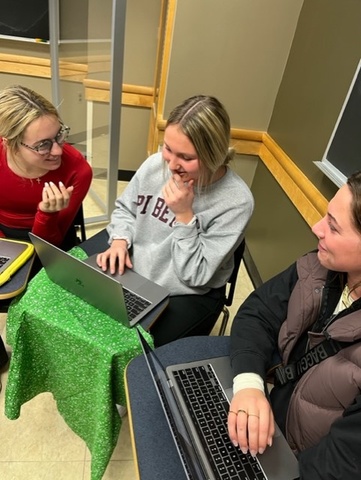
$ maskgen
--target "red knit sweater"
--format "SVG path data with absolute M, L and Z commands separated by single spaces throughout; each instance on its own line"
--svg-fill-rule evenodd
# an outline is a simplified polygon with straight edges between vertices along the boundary
M 6 158 L 6 150 L 3 145 L 2 137 L 0 140 L 0 224 L 10 228 L 25 229 L 31 230 L 35 234 L 56 245 L 60 245 L 87 193 L 92 179 L 92 169 L 81 153 L 69 144 L 64 144 L 63 149 L 61 166 L 54 171 L 50 171 L 39 179 L 28 179 L 20 177 L 9 169 Z M 67 187 L 73 185 L 74 189 L 68 207 L 59 212 L 51 213 L 44 213 L 37 208 L 42 198 L 42 190 L 45 182 L 53 182 L 58 186 L 60 181 Z M 4 235 L 0 229 L 0 237 Z

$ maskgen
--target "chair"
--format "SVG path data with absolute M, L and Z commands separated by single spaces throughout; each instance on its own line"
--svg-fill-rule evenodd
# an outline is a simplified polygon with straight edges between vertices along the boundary
M 222 317 L 221 324 L 218 335 L 222 337 L 225 333 L 228 322 L 230 314 L 228 307 L 232 305 L 236 284 L 239 270 L 242 259 L 244 254 L 245 246 L 245 240 L 244 238 L 237 248 L 234 253 L 234 265 L 232 273 L 227 283 L 227 287 L 228 293 L 226 293 L 226 297 L 224 305 L 221 313 Z
M 86 238 L 86 234 L 84 217 L 83 206 L 81 205 L 74 219 L 73 224 L 74 225 L 79 243 L 85 242 Z M 78 237 L 78 233 L 80 233 L 80 238 Z
M 62 243 L 59 248 L 65 251 L 69 251 L 73 247 L 78 245 L 86 240 L 85 222 L 84 219 L 83 208 L 82 204 L 77 212 L 72 224 L 66 234 Z

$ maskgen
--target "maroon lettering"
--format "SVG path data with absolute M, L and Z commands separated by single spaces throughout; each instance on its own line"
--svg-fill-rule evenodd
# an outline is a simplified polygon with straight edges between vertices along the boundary
M 143 196 L 145 195 L 138 195 L 138 199 L 137 204 L 138 206 L 142 206 L 142 208 L 139 213 L 142 214 L 146 214 L 148 206 L 150 201 L 153 196 L 151 195 Z
M 156 218 L 160 219 L 162 222 L 166 223 L 167 220 L 164 220 L 162 217 L 164 209 L 167 209 L 167 207 L 165 203 L 165 200 L 159 197 L 158 198 L 151 214 L 153 216 Z
M 165 223 L 168 223 L 169 219 L 167 216 L 170 210 L 169 209 L 167 206 L 165 206 L 159 217 L 159 220 Z

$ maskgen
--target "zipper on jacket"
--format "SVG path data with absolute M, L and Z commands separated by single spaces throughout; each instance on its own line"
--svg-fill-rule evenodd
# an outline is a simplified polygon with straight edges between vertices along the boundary
M 331 336 L 327 329 L 331 323 L 335 320 L 338 315 L 337 314 L 333 314 L 329 319 L 327 323 L 322 330 L 322 332 L 326 339 L 329 340 L 331 339 Z

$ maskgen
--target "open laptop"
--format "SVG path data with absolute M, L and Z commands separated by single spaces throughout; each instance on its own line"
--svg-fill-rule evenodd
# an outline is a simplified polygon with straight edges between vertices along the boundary
M 37 254 L 48 276 L 53 282 L 87 302 L 127 327 L 131 327 L 140 321 L 161 303 L 166 307 L 169 292 L 164 288 L 129 269 L 122 275 L 104 272 L 97 266 L 95 261 L 96 255 L 92 256 L 85 260 L 80 260 L 37 236 L 29 232 L 30 238 L 35 248 Z
M 4 238 L 0 238 L 0 286 L 9 281 L 13 274 L 33 255 L 34 249 L 33 245 L 31 243 L 23 241 Z
M 146 361 L 164 411 L 184 469 L 185 478 L 195 480 L 218 480 L 229 479 L 258 480 L 293 480 L 299 477 L 298 461 L 278 427 L 271 447 L 267 448 L 264 454 L 253 457 L 249 454 L 245 455 L 231 443 L 228 436 L 227 421 L 230 400 L 232 396 L 232 384 L 233 378 L 229 357 L 219 357 L 201 361 L 170 366 L 164 369 L 155 353 L 149 346 L 139 330 L 137 329 L 139 338 Z

